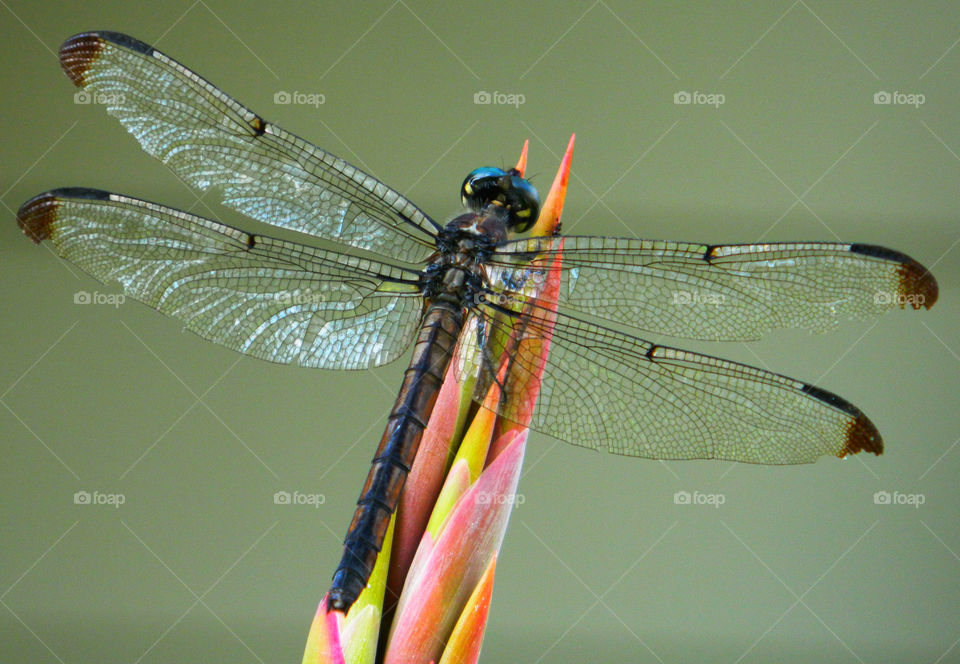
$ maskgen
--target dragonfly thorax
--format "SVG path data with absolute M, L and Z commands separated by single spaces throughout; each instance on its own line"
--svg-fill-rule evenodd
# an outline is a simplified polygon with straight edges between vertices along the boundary
M 511 213 L 507 207 L 491 201 L 482 212 L 466 212 L 454 218 L 437 234 L 436 245 L 439 254 L 464 264 L 484 261 L 489 257 L 494 247 L 507 239 L 508 228 L 511 218 Z
M 506 240 L 507 235 L 506 226 L 509 216 L 508 210 L 502 206 L 491 204 L 482 213 L 468 212 L 460 215 L 449 222 L 437 235 L 437 253 L 424 270 L 424 277 L 421 288 L 427 298 L 435 298 L 444 293 L 450 298 L 466 302 L 483 284 L 483 265 L 498 244 Z

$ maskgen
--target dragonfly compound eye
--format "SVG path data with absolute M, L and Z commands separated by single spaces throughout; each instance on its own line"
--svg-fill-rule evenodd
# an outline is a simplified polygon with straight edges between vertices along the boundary
M 511 176 L 510 190 L 506 203 L 511 212 L 509 230 L 515 233 L 523 233 L 529 230 L 537 220 L 540 208 L 540 203 L 538 193 L 534 187 L 525 179 L 515 174 Z
M 513 232 L 521 233 L 527 231 L 535 222 L 539 214 L 540 202 L 536 189 L 515 170 L 507 171 L 494 167 L 484 167 L 473 170 L 465 179 L 461 188 L 461 196 L 464 206 L 476 212 L 481 212 L 489 203 L 494 202 L 507 208 L 510 212 L 509 228 Z
M 502 182 L 507 173 L 500 168 L 492 167 L 483 167 L 471 171 L 464 180 L 461 189 L 461 199 L 465 207 L 479 213 L 488 203 L 494 200 L 502 200 L 503 193 Z

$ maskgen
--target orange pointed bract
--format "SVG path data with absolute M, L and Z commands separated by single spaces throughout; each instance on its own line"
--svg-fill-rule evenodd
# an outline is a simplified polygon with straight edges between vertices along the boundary
M 495 553 L 487 569 L 464 608 L 447 644 L 439 664 L 474 664 L 478 661 L 487 620 L 493 587 L 497 557 Z
M 515 329 L 516 338 L 512 339 L 502 361 L 506 363 L 520 353 L 530 361 L 536 361 L 534 370 L 524 372 L 522 379 L 516 378 L 511 382 L 510 402 L 505 405 L 512 416 L 509 420 L 501 419 L 498 423 L 498 439 L 492 447 L 489 458 L 494 460 L 503 448 L 504 433 L 511 431 L 523 431 L 529 426 L 540 390 L 542 375 L 548 358 L 552 328 L 555 317 L 552 303 L 558 301 L 562 252 L 558 250 L 545 268 L 547 278 L 540 291 L 531 303 L 526 306 L 528 310 L 537 311 L 544 329 L 542 333 L 528 336 L 522 333 L 522 328 Z M 559 226 L 568 182 L 575 137 L 572 135 L 537 222 L 531 232 L 534 235 L 552 235 Z
M 519 173 L 521 177 L 523 177 L 526 169 L 528 149 L 529 145 L 529 141 L 527 138 L 524 142 L 521 152 L 521 154 L 515 167 L 515 168 Z
M 538 219 L 530 233 L 535 236 L 551 235 L 555 233 L 559 224 L 566 194 L 576 134 L 572 134 L 552 185 L 543 205 Z

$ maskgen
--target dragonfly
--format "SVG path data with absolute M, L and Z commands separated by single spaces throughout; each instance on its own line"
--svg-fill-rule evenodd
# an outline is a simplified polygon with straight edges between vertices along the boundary
M 931 308 L 939 293 L 935 278 L 921 263 L 898 251 L 870 244 L 817 242 L 721 245 L 622 238 L 529 233 L 540 212 L 539 195 L 520 169 L 477 168 L 460 185 L 463 210 L 448 222 L 438 222 L 391 187 L 337 157 L 264 119 L 167 55 L 128 35 L 104 31 L 75 34 L 58 51 L 62 68 L 73 83 L 99 100 L 148 151 L 199 192 L 214 192 L 225 206 L 262 223 L 299 233 L 303 243 L 254 234 L 200 216 L 128 196 L 87 188 L 56 188 L 28 200 L 18 211 L 18 224 L 35 243 L 50 239 L 56 252 L 104 283 L 118 282 L 125 294 L 179 320 L 200 336 L 247 355 L 277 363 L 337 370 L 367 369 L 392 362 L 414 349 L 351 522 L 328 598 L 328 608 L 346 613 L 367 583 L 444 376 L 451 366 L 458 381 L 474 381 L 473 395 L 479 405 L 493 386 L 505 397 L 483 405 L 508 419 L 575 445 L 652 459 L 716 459 L 765 464 L 795 464 L 865 451 L 880 455 L 884 445 L 875 425 L 855 405 L 825 389 L 766 370 L 649 341 L 637 335 L 645 333 L 701 340 L 753 340 L 777 328 L 829 329 L 843 319 L 871 319 L 892 308 Z M 535 375 L 540 382 L 539 399 L 517 406 L 508 396 Z M 550 343 L 547 359 L 523 345 L 507 346 L 516 337 Z M 498 371 L 497 359 L 509 353 L 510 372 Z

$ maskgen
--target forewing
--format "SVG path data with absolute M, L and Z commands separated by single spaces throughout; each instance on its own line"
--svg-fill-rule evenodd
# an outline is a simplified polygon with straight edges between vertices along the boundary
M 416 334 L 423 303 L 416 285 L 416 274 L 400 267 L 248 233 L 183 211 L 99 190 L 74 188 L 48 191 L 26 202 L 17 213 L 20 226 L 36 243 L 50 238 L 57 253 L 104 283 L 119 282 L 125 294 L 184 322 L 187 328 L 205 338 L 248 355 L 278 363 L 335 369 L 358 369 L 386 364 L 404 352 Z
M 491 286 L 514 290 L 533 280 L 546 281 L 551 270 L 560 269 L 562 281 L 553 302 L 569 310 L 595 316 L 656 334 L 707 340 L 752 340 L 776 328 L 802 328 L 823 332 L 844 318 L 871 319 L 896 306 L 931 307 L 937 299 L 937 281 L 920 263 L 901 253 L 873 245 L 829 243 L 792 243 L 714 246 L 684 243 L 600 237 L 556 236 L 511 241 L 500 246 L 491 262 L 498 266 Z M 562 265 L 552 260 L 562 252 Z
M 258 116 L 193 72 L 148 45 L 126 35 L 109 32 L 90 32 L 73 36 L 60 47 L 60 63 L 70 79 L 108 109 L 140 143 L 144 150 L 162 161 L 184 180 L 201 191 L 216 190 L 222 202 L 260 221 L 380 253 L 407 262 L 422 262 L 434 249 L 433 237 L 437 226 L 406 198 L 353 166 Z
M 516 309 L 490 301 L 473 309 L 470 319 L 482 319 L 482 326 L 501 332 L 483 336 L 484 351 L 470 356 L 504 358 L 505 366 L 497 364 L 504 378 L 498 412 L 507 419 L 577 445 L 632 456 L 660 459 L 720 459 L 761 464 L 789 464 L 811 462 L 824 455 L 843 456 L 864 450 L 879 454 L 883 449 L 879 433 L 863 413 L 841 397 L 811 385 L 750 366 L 657 344 L 526 303 Z M 496 374 L 476 364 L 461 363 L 464 371 L 474 371 L 480 376 L 473 398 L 482 404 Z M 470 320 L 466 329 L 476 328 L 477 320 Z M 544 344 L 550 347 L 544 360 Z

